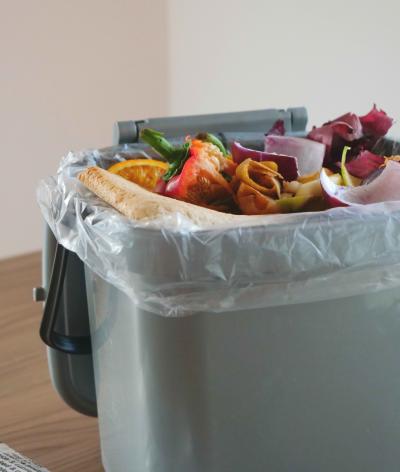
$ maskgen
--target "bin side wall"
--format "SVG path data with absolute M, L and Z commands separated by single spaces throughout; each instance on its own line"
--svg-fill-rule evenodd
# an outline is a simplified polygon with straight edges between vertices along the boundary
M 340 299 L 325 302 L 219 314 L 202 313 L 182 319 L 169 319 L 136 309 L 124 294 L 97 277 L 91 279 L 93 301 L 90 315 L 94 349 L 94 359 L 102 448 L 107 472 L 126 470 L 156 472 L 244 471 L 259 472 L 267 470 L 286 471 L 301 470 L 314 471 L 395 470 L 400 460 L 400 421 L 398 360 L 400 356 L 400 295 L 393 290 L 370 295 Z

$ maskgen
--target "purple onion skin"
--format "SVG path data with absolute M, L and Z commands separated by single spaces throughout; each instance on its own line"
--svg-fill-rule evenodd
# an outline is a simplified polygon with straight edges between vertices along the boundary
M 157 182 L 155 188 L 154 187 L 154 192 L 159 194 L 164 195 L 166 190 L 167 184 L 161 177 Z
M 326 147 L 323 143 L 315 142 L 315 141 L 303 138 L 290 136 L 266 136 L 264 140 L 264 152 L 269 153 L 279 154 L 296 157 L 298 165 L 298 170 L 300 175 L 312 174 L 321 170 L 326 148 Z
M 367 150 L 364 150 L 357 156 L 352 160 L 345 165 L 350 174 L 358 178 L 367 179 L 369 175 L 373 173 L 383 165 L 385 161 L 384 157 L 377 155 Z
M 361 122 L 364 134 L 373 136 L 379 138 L 385 135 L 389 130 L 393 124 L 394 120 L 390 117 L 382 110 L 378 110 L 375 103 L 370 112 L 365 115 L 360 117 Z
M 266 136 L 274 135 L 283 136 L 285 135 L 285 128 L 284 121 L 282 120 L 277 120 L 273 125 L 271 129 L 266 133 Z
M 321 169 L 320 180 L 323 196 L 329 207 L 333 208 L 336 207 L 346 207 L 350 205 L 334 195 L 334 189 L 341 188 L 330 181 L 330 180 L 324 169 Z
M 331 181 L 324 170 L 321 171 L 320 180 L 324 195 L 329 206 L 354 206 L 393 201 L 400 201 L 400 188 L 399 184 L 400 178 L 400 163 L 393 161 L 389 161 L 381 172 L 379 169 L 374 179 L 360 186 L 354 187 L 337 185 Z
M 340 157 L 343 147 L 347 145 L 352 148 L 349 154 L 349 158 L 357 156 L 362 150 L 371 150 L 379 138 L 384 137 L 393 124 L 393 119 L 382 110 L 377 109 L 375 104 L 371 111 L 363 116 L 358 116 L 353 113 L 347 113 L 318 127 L 314 126 L 308 135 L 308 138 L 326 144 L 326 153 L 324 162 L 324 166 L 332 166 Z

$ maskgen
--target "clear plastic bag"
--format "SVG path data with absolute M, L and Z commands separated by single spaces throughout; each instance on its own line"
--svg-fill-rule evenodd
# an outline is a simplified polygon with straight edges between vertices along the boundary
M 337 208 L 321 212 L 263 216 L 249 219 L 249 223 L 234 227 L 220 226 L 205 230 L 196 226 L 181 215 L 137 222 L 129 220 L 97 197 L 79 182 L 76 175 L 87 166 L 98 165 L 105 168 L 128 154 L 145 153 L 143 147 L 127 145 L 108 149 L 70 153 L 62 160 L 57 175 L 40 182 L 37 193 L 38 200 L 42 213 L 59 243 L 77 254 L 92 271 L 124 292 L 141 308 L 163 316 L 184 316 L 199 312 L 215 313 L 325 300 L 367 293 L 400 286 L 400 202 L 390 202 L 357 207 Z

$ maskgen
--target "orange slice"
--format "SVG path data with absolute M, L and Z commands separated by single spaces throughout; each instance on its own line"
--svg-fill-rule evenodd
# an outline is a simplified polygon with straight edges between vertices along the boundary
M 148 190 L 153 191 L 158 181 L 167 170 L 168 168 L 168 164 L 159 160 L 151 159 L 133 159 L 116 163 L 107 170 L 110 172 L 119 175 L 124 178 L 135 183 Z

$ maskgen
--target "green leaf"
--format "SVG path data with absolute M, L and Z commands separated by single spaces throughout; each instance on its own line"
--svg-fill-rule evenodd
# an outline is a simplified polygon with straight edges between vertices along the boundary
M 169 181 L 173 177 L 181 172 L 184 165 L 189 157 L 189 154 L 191 142 L 186 142 L 179 148 L 175 150 L 175 155 L 173 159 L 169 164 L 168 170 L 162 177 L 164 181 Z

